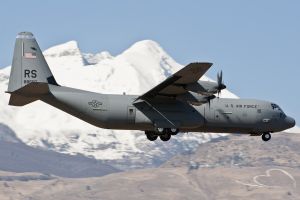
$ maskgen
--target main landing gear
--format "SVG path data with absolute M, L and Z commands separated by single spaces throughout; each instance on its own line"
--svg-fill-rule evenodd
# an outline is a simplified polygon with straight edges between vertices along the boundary
M 159 136 L 162 141 L 166 141 L 170 140 L 170 139 L 172 135 L 176 135 L 179 131 L 178 129 L 174 128 L 157 128 L 156 131 L 145 131 L 146 136 L 148 140 L 153 141 L 155 141 L 158 137 Z
M 268 132 L 266 132 L 262 134 L 262 140 L 265 141 L 269 141 L 271 138 L 271 134 Z

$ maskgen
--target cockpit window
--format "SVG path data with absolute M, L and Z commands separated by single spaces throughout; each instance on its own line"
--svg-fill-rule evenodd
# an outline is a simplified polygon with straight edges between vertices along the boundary
M 271 105 L 273 110 L 275 110 L 282 111 L 280 107 L 277 105 L 272 103 Z
M 281 112 L 280 113 L 280 118 L 285 118 L 286 117 L 285 113 Z
M 271 105 L 273 110 L 279 111 L 280 113 L 280 118 L 285 118 L 286 116 L 282 109 L 277 105 L 272 103 Z

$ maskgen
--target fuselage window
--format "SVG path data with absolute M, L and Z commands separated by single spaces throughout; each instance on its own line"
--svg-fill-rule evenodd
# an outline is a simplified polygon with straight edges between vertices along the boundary
M 132 114 L 133 114 L 133 109 L 129 109 L 129 113 Z

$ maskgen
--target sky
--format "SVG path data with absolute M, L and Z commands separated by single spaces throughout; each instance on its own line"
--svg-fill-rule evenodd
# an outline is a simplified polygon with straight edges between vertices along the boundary
M 213 62 L 214 66 L 207 72 L 210 77 L 215 78 L 218 71 L 223 70 L 224 80 L 228 89 L 242 98 L 252 98 L 268 100 L 279 104 L 287 114 L 295 118 L 300 123 L 299 97 L 300 69 L 300 1 L 294 0 L 285 1 L 273 0 L 218 0 L 207 1 L 195 0 L 178 1 L 174 0 L 112 0 L 108 1 L 96 0 L 77 0 L 69 1 L 47 0 L 43 1 L 37 0 L 18 1 L 14 0 L 3 0 L 0 7 L 0 66 L 4 67 L 11 64 L 13 48 L 16 34 L 22 31 L 29 31 L 34 33 L 42 49 L 46 49 L 54 45 L 73 40 L 78 41 L 81 51 L 93 53 L 108 51 L 113 55 L 117 55 L 134 43 L 141 40 L 150 39 L 157 42 L 178 62 L 183 65 L 196 61 L 206 61 Z

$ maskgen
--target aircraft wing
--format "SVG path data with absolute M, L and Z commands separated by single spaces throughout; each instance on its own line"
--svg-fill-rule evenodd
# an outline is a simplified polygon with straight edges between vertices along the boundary
M 174 74 L 167 78 L 167 79 L 150 90 L 137 98 L 136 100 L 150 100 L 159 97 L 175 97 L 178 95 L 184 94 L 188 92 L 185 88 L 186 84 L 191 84 L 197 82 L 206 72 L 212 65 L 212 63 L 190 63 L 190 64 L 186 66 Z

